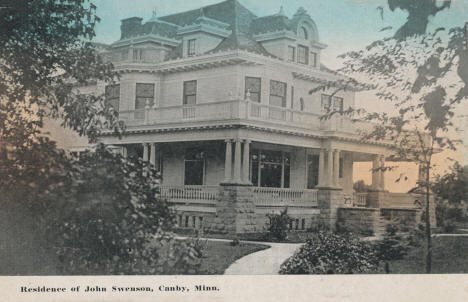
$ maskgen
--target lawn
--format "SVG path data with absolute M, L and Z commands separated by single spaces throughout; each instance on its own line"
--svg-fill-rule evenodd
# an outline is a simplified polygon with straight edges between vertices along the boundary
M 433 240 L 433 251 L 432 272 L 440 274 L 447 273 L 468 273 L 468 237 L 435 237 Z M 422 246 L 411 250 L 404 260 L 392 261 L 390 264 L 391 273 L 396 274 L 418 274 L 425 273 L 425 253 L 424 241 Z
M 238 259 L 246 255 L 269 248 L 267 245 L 260 244 L 242 243 L 242 242 L 235 246 L 231 246 L 230 242 L 218 241 L 206 241 L 204 250 L 203 251 L 203 257 L 200 272 L 200 274 L 217 274 L 215 275 L 223 274 L 226 269 L 234 262 Z

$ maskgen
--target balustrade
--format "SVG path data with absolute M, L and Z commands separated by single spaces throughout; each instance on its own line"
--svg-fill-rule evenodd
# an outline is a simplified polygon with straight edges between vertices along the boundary
M 286 206 L 290 205 L 313 206 L 317 206 L 318 196 L 318 190 L 293 189 L 277 188 L 253 187 L 253 197 L 255 205 L 266 206 Z

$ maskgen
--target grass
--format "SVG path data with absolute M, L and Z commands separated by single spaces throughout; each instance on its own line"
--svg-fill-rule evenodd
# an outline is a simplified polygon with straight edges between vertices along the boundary
M 434 237 L 433 243 L 432 273 L 444 274 L 445 273 L 468 273 L 468 237 Z M 426 253 L 424 241 L 421 246 L 410 250 L 407 256 L 402 260 L 394 261 L 390 262 L 390 270 L 392 274 L 421 274 L 425 273 L 425 257 Z
M 269 248 L 267 245 L 260 244 L 242 243 L 231 247 L 230 242 L 218 241 L 207 241 L 203 253 L 203 257 L 200 272 L 200 274 L 223 274 L 228 267 L 238 259 L 246 255 Z

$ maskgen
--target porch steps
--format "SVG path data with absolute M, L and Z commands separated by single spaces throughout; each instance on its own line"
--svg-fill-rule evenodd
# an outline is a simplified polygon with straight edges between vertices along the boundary
M 382 238 L 384 235 L 386 230 L 386 226 L 387 224 L 384 218 L 380 213 L 379 214 L 376 218 L 376 220 L 374 223 L 374 236 L 380 238 Z

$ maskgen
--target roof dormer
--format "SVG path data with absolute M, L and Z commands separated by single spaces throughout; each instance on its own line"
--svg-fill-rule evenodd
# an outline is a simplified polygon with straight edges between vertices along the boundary
M 232 31 L 228 29 L 231 25 L 205 16 L 203 9 L 201 7 L 199 17 L 195 19 L 192 23 L 179 28 L 178 31 L 178 35 L 182 37 L 183 45 L 183 56 L 186 57 L 202 54 L 215 48 L 225 38 L 229 37 L 232 33 Z

